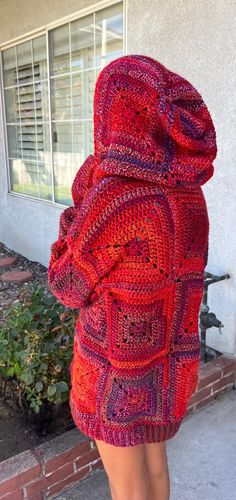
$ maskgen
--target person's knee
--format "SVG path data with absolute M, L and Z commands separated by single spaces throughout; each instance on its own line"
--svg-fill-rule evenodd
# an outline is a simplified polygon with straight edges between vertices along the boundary
M 165 448 L 160 448 L 156 447 L 156 449 L 154 448 L 149 448 L 149 449 L 146 456 L 146 462 L 148 478 L 151 480 L 153 479 L 156 480 L 168 474 L 168 461 L 166 452 Z
M 118 447 L 105 443 L 101 441 L 97 441 L 97 446 L 108 478 L 113 500 L 147 500 L 148 480 L 145 457 L 145 449 L 144 445 L 139 445 L 128 448 Z
M 134 478 L 133 481 L 131 477 L 125 480 L 120 478 L 115 479 L 108 476 L 110 487 L 112 495 L 112 500 L 148 500 L 147 494 L 148 490 L 148 476 L 143 474 L 141 478 Z
M 122 473 L 118 474 L 107 474 L 111 490 L 112 496 L 112 500 L 148 500 L 147 494 L 148 490 L 149 481 L 147 473 L 147 469 L 144 467 L 133 471 L 129 468 L 127 473 L 123 467 Z
M 148 476 L 153 476 L 151 475 L 157 476 L 161 476 L 166 473 L 166 472 L 168 469 L 168 464 L 164 457 L 163 458 L 163 459 L 157 461 L 154 467 L 153 464 L 151 466 L 147 465 Z

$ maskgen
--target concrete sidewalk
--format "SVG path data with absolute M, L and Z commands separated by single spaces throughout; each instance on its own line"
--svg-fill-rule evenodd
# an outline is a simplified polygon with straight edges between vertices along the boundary
M 236 390 L 231 390 L 197 413 L 192 415 L 185 419 L 177 434 L 171 440 L 167 441 L 171 487 L 171 493 L 170 500 L 233 500 L 236 496 Z M 60 500 L 111 500 L 106 473 L 102 470 L 96 470 L 91 476 L 56 498 Z

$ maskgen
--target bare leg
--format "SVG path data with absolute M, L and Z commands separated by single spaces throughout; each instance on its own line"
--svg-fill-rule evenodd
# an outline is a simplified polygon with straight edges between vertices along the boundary
M 101 440 L 95 440 L 99 452 L 106 472 L 108 477 L 112 500 L 150 500 L 148 493 L 148 479 L 145 458 L 145 445 L 140 445 L 128 447 L 119 447 L 108 444 Z
M 166 448 L 166 441 L 158 443 L 149 443 L 145 444 L 146 463 L 147 465 L 149 481 L 148 500 L 169 500 L 170 496 L 170 482 L 168 464 L 168 460 Z

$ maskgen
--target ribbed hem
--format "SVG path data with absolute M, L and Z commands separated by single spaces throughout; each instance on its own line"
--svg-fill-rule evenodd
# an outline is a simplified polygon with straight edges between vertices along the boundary
M 70 397 L 70 405 L 72 417 L 76 426 L 87 436 L 92 439 L 102 440 L 107 443 L 116 446 L 126 447 L 130 446 L 134 446 L 139 444 L 159 442 L 172 438 L 177 432 L 182 422 L 183 418 L 174 422 L 170 422 L 165 424 L 148 424 L 138 425 L 135 427 L 129 429 L 129 431 L 116 430 L 108 428 L 103 422 L 98 421 L 95 417 L 91 416 L 91 418 L 81 416 L 81 414 L 77 411 L 75 402 Z

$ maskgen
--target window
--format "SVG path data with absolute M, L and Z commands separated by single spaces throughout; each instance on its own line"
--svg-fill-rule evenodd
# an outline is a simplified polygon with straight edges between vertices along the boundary
M 123 4 L 119 2 L 58 27 L 28 41 L 23 42 L 2 51 L 3 73 L 8 151 L 11 191 L 66 205 L 71 205 L 71 187 L 75 174 L 87 156 L 93 152 L 93 98 L 95 83 L 101 69 L 112 60 L 123 54 Z

